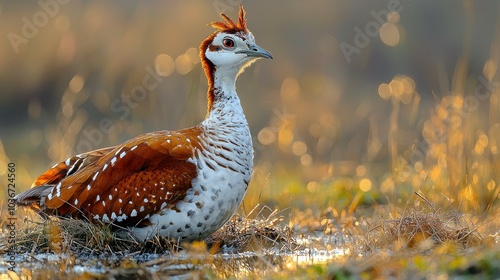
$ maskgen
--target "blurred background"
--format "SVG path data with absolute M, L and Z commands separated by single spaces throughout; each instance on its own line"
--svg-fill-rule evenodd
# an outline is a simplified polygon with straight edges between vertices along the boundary
M 259 45 L 273 53 L 274 60 L 258 61 L 239 78 L 237 88 L 254 138 L 255 152 L 254 176 L 242 209 L 246 213 L 259 203 L 280 208 L 323 209 L 328 207 L 342 211 L 383 204 L 403 205 L 414 191 L 421 191 L 437 203 L 446 201 L 478 213 L 489 211 L 498 199 L 500 179 L 500 98 L 498 66 L 500 53 L 500 3 L 495 0 L 474 1 L 348 0 L 244 1 L 249 26 Z M 206 115 L 206 81 L 198 59 L 198 44 L 214 31 L 206 24 L 219 19 L 220 11 L 236 19 L 239 0 L 192 1 L 100 1 L 62 0 L 16 1 L 2 0 L 0 6 L 0 105 L 0 185 L 6 185 L 7 163 L 16 163 L 17 192 L 28 188 L 37 176 L 51 166 L 73 154 L 117 144 L 142 133 L 165 129 L 174 130 L 198 124 Z

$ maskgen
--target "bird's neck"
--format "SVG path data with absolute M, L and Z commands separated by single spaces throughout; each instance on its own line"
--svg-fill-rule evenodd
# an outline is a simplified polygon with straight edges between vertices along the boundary
M 206 119 L 228 119 L 234 121 L 239 121 L 240 117 L 246 122 L 238 95 L 237 96 L 235 85 L 239 70 L 235 68 L 224 68 L 211 71 L 211 79 L 213 82 L 209 84 L 208 95 L 208 111 Z
M 208 94 L 209 104 L 208 114 L 205 119 L 201 124 L 207 136 L 206 141 L 214 141 L 218 145 L 226 145 L 229 138 L 233 143 L 238 143 L 238 147 L 228 146 L 228 149 L 244 149 L 249 153 L 243 153 L 246 155 L 251 155 L 252 145 L 250 130 L 235 88 L 235 84 L 238 72 L 222 71 L 214 71 L 212 86 L 209 86 Z

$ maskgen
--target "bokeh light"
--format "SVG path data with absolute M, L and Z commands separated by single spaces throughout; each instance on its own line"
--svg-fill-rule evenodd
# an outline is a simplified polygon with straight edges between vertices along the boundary
M 155 68 L 157 73 L 161 76 L 166 77 L 172 74 L 174 70 L 176 65 L 174 61 L 169 55 L 165 54 L 159 54 L 155 59 Z

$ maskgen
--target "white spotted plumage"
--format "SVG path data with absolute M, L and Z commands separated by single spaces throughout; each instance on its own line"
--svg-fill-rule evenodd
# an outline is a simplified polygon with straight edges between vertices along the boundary
M 60 197 L 61 187 L 62 183 L 60 181 L 56 186 L 55 188 L 56 192 L 56 197 Z M 49 200 L 51 199 L 50 197 Z

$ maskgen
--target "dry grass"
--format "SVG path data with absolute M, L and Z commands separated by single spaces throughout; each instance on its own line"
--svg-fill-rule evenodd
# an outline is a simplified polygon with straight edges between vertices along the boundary
M 257 215 L 258 218 L 248 218 L 252 213 L 244 217 L 237 214 L 233 216 L 229 222 L 205 240 L 210 245 L 221 248 L 224 251 L 243 252 L 248 251 L 257 252 L 270 249 L 276 249 L 281 252 L 291 252 L 298 247 L 294 239 L 292 230 L 287 226 L 280 226 L 283 219 L 277 210 L 273 210 L 268 216 L 264 217 Z M 257 207 L 254 210 L 261 208 Z M 213 249 L 211 251 L 218 251 Z
M 291 253 L 298 248 L 293 232 L 286 226 L 281 225 L 283 218 L 278 211 L 271 211 L 267 216 L 262 213 L 270 209 L 263 207 L 257 207 L 250 213 L 254 218 L 237 214 L 219 230 L 203 241 L 182 244 L 164 237 L 156 236 L 146 242 L 140 242 L 113 231 L 106 224 L 93 224 L 80 220 L 61 218 L 53 218 L 49 220 L 41 220 L 37 215 L 29 215 L 19 224 L 20 228 L 16 237 L 16 254 L 30 261 L 30 266 L 40 265 L 50 270 L 49 274 L 39 275 L 39 269 L 29 273 L 34 278 L 45 279 L 47 275 L 71 277 L 86 277 L 101 279 L 104 275 L 90 271 L 80 276 L 71 269 L 77 265 L 98 268 L 107 272 L 107 277 L 131 277 L 143 279 L 151 279 L 176 276 L 201 278 L 215 272 L 217 277 L 228 277 L 240 274 L 244 271 L 265 270 L 283 262 L 281 255 Z M 0 254 L 6 254 L 7 242 L 2 239 L 0 243 Z M 251 255 L 240 254 L 247 252 Z
M 147 253 L 152 254 L 177 253 L 190 245 L 188 244 L 180 244 L 176 241 L 160 236 L 156 236 L 144 242 L 137 241 L 128 233 L 113 231 L 109 225 L 103 224 L 93 224 L 86 221 L 66 218 L 52 218 L 44 221 L 33 215 L 28 215 L 23 221 L 16 237 L 16 249 L 18 253 L 30 252 L 32 254 L 45 252 L 58 254 L 67 253 L 81 256 L 116 255 L 123 257 L 129 257 L 139 254 Z M 205 241 L 211 253 L 221 252 L 228 252 L 235 253 L 247 251 L 260 251 L 268 249 L 273 249 L 290 252 L 297 247 L 292 232 L 288 227 L 279 225 L 283 220 L 278 211 L 274 211 L 266 217 L 259 216 L 254 219 L 243 217 L 237 214 L 219 230 L 210 236 Z M 0 254 L 6 253 L 7 247 L 6 241 L 1 240 L 0 245 Z
M 466 219 L 464 214 L 455 209 L 448 211 L 443 211 L 436 207 L 421 194 L 415 192 L 415 196 L 424 201 L 425 207 L 414 201 L 407 201 L 414 204 L 411 209 L 405 209 L 403 213 L 397 217 L 392 219 L 384 219 L 368 231 L 363 240 L 365 248 L 368 252 L 372 252 L 382 249 L 397 252 L 429 253 L 429 251 L 447 243 L 456 245 L 466 249 L 478 246 L 482 244 L 483 238 L 478 230 L 479 227 Z
M 28 261 L 23 267 L 23 274 L 36 279 L 47 279 L 51 277 L 104 279 L 113 278 L 157 279 L 167 277 L 203 278 L 213 273 L 215 277 L 228 277 L 259 269 L 263 271 L 283 261 L 280 256 L 284 253 L 291 253 L 298 246 L 294 240 L 292 231 L 287 227 L 280 224 L 283 219 L 276 210 L 267 216 L 258 215 L 254 219 L 236 214 L 227 224 L 204 241 L 180 244 L 174 240 L 158 236 L 144 242 L 140 242 L 111 230 L 109 226 L 104 224 L 93 224 L 80 220 L 61 218 L 54 218 L 42 221 L 37 215 L 30 215 L 18 223 L 15 254 Z M 8 249 L 7 240 L 2 238 L 0 242 L 0 255 L 6 254 Z M 81 275 L 74 270 L 79 265 L 85 267 L 89 270 Z M 239 255 L 244 252 L 248 252 L 253 255 Z

